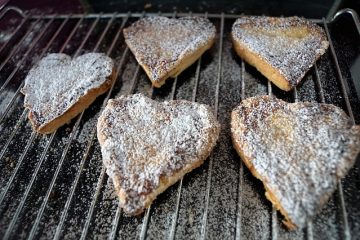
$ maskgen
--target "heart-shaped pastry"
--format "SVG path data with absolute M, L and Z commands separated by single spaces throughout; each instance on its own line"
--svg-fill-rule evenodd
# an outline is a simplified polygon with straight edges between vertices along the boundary
M 186 174 L 203 163 L 214 147 L 218 138 L 220 127 L 209 106 L 192 102 L 181 100 L 170 101 L 161 103 L 150 99 L 140 94 L 135 94 L 110 100 L 98 120 L 97 129 L 97 134 L 101 147 L 103 162 L 109 175 L 112 179 L 120 200 L 120 205 L 127 214 L 132 215 L 140 214 L 158 195 Z
M 308 220 L 321 210 L 336 188 L 338 180 L 344 177 L 353 165 L 360 150 L 360 126 L 353 126 L 349 117 L 339 108 L 333 105 L 313 103 L 287 103 L 270 96 L 260 96 L 247 99 L 234 109 L 231 116 L 231 129 L 234 146 L 245 164 L 249 168 L 253 175 L 262 181 L 265 187 L 267 197 L 272 203 L 285 217 L 285 225 L 291 229 L 305 226 Z
M 322 28 L 315 24 L 302 18 L 296 17 L 278 18 L 274 17 L 254 16 L 245 16 L 236 20 L 232 28 L 232 36 L 234 47 L 239 56 L 250 64 L 254 66 L 266 77 L 282 90 L 289 91 L 299 83 L 305 74 L 320 56 L 324 54 L 329 45 L 324 32 Z
M 29 72 L 25 80 L 24 86 L 20 91 L 25 94 L 24 107 L 29 108 L 29 118 L 35 131 L 46 134 L 52 132 L 69 121 L 85 109 L 100 95 L 107 91 L 114 80 L 113 60 L 101 53 L 90 53 L 71 59 L 71 57 L 65 54 L 56 54 L 48 55 L 39 61 Z
M 129 27 L 124 29 L 124 34 L 125 40 L 138 62 L 143 68 L 152 82 L 153 86 L 158 87 L 164 84 L 165 80 L 169 77 L 175 77 L 199 58 L 205 51 L 211 47 L 214 41 L 216 30 L 213 24 L 207 19 L 199 17 L 187 17 L 176 19 L 170 19 L 166 17 L 157 16 L 140 19 Z

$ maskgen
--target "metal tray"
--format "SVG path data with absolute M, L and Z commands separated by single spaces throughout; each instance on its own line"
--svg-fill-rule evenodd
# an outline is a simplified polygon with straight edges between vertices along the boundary
M 4 239 L 60 239 L 113 239 L 117 238 L 128 239 L 138 238 L 143 239 L 295 239 L 360 239 L 360 180 L 359 159 L 356 165 L 339 185 L 338 190 L 317 217 L 302 230 L 288 232 L 281 222 L 282 218 L 265 198 L 263 186 L 242 164 L 231 143 L 229 123 L 231 111 L 242 99 L 261 94 L 272 94 L 287 101 L 312 101 L 332 103 L 345 109 L 355 124 L 360 122 L 360 103 L 357 93 L 356 65 L 354 60 L 359 55 L 359 23 L 356 13 L 350 9 L 342 10 L 331 23 L 324 20 L 313 20 L 325 29 L 331 45 L 327 52 L 306 75 L 303 83 L 292 92 L 286 93 L 276 88 L 252 67 L 243 62 L 234 52 L 229 36 L 232 24 L 239 15 L 196 13 L 127 13 L 59 15 L 43 15 L 32 12 L 22 12 L 19 8 L 9 7 L 0 12 L 0 209 L 0 235 Z M 212 105 L 222 126 L 219 142 L 206 163 L 186 176 L 159 196 L 149 209 L 140 217 L 126 217 L 121 210 L 111 182 L 103 169 L 99 145 L 96 138 L 96 120 L 107 100 L 121 95 L 140 92 L 160 101 L 167 99 L 185 99 Z M 23 96 L 19 91 L 31 66 L 49 52 L 63 52 L 73 56 L 92 51 L 105 52 L 116 61 L 117 80 L 108 93 L 100 97 L 86 110 L 69 124 L 46 136 L 34 133 L 27 118 L 27 111 L 23 107 Z M 195 15 L 208 17 L 217 27 L 218 34 L 215 45 L 195 63 L 175 79 L 169 80 L 161 89 L 154 89 L 124 42 L 121 30 L 144 15 L 160 15 L 172 17 Z

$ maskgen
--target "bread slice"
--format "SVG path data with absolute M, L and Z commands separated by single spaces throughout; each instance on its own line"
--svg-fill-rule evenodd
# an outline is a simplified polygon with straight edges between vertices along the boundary
M 296 17 L 279 18 L 271 17 L 250 16 L 246 17 L 245 16 L 236 20 L 232 28 L 232 37 L 234 48 L 238 55 L 260 72 L 278 87 L 285 91 L 289 91 L 297 85 L 320 56 L 324 54 L 329 45 L 324 32 L 322 28 L 315 24 L 302 18 Z
M 360 150 L 360 125 L 353 126 L 348 116 L 339 108 L 333 105 L 313 103 L 288 103 L 269 96 L 259 96 L 244 100 L 231 113 L 231 128 L 233 144 L 245 164 L 256 178 L 260 179 L 263 183 L 266 191 L 265 195 L 282 214 L 285 218 L 284 223 L 289 229 L 301 228 L 306 225 L 307 221 L 318 213 L 328 200 L 336 188 L 338 180 L 344 177 L 353 165 Z
M 24 106 L 29 109 L 29 118 L 34 130 L 40 133 L 45 134 L 51 133 L 68 122 L 89 106 L 98 96 L 106 92 L 110 87 L 114 79 L 113 60 L 101 53 L 90 53 L 71 59 L 71 57 L 65 54 L 52 53 L 42 59 L 31 69 L 26 78 L 24 86 L 20 91 L 25 95 Z
M 139 20 L 123 30 L 126 43 L 134 55 L 138 62 L 143 68 L 150 79 L 154 87 L 161 87 L 167 78 L 177 76 L 185 69 L 192 64 L 208 49 L 213 45 L 215 37 L 216 30 L 213 24 L 207 19 L 199 17 L 186 17 L 177 19 L 173 19 L 157 16 L 159 17 L 148 17 Z
M 144 209 L 148 207 L 157 196 L 170 186 L 183 177 L 187 173 L 200 166 L 209 155 L 215 145 L 219 135 L 220 127 L 209 106 L 192 102 L 181 100 L 170 101 L 162 103 L 152 100 L 140 94 L 135 94 L 110 100 L 98 120 L 97 129 L 97 134 L 101 147 L 103 162 L 109 175 L 112 179 L 120 201 L 120 205 L 128 215 L 136 215 L 142 213 Z

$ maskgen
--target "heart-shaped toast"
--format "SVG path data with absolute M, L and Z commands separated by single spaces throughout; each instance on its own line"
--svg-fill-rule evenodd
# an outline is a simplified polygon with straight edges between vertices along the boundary
M 187 17 L 176 19 L 170 19 L 166 17 L 157 16 L 144 18 L 139 20 L 124 30 L 125 41 L 134 55 L 138 62 L 143 68 L 152 82 L 153 86 L 158 87 L 164 84 L 165 80 L 169 77 L 175 77 L 199 58 L 205 51 L 211 47 L 214 41 L 216 30 L 213 24 L 207 19 L 199 17 Z
M 260 16 L 244 16 L 236 20 L 232 28 L 232 36 L 234 47 L 239 56 L 255 67 L 266 77 L 282 90 L 289 91 L 299 83 L 305 74 L 320 56 L 324 54 L 329 45 L 324 30 L 316 24 L 302 18 L 294 17 L 281 18 Z
M 52 132 L 69 121 L 85 109 L 100 95 L 107 91 L 114 80 L 113 60 L 101 53 L 90 53 L 71 59 L 71 57 L 65 54 L 56 54 L 48 55 L 42 59 L 31 69 L 26 78 L 24 86 L 20 91 L 25 95 L 24 106 L 29 109 L 29 118 L 35 131 L 46 134 Z
M 231 129 L 234 146 L 242 159 L 253 175 L 263 182 L 266 192 L 266 196 L 285 218 L 284 224 L 291 229 L 305 226 L 308 220 L 320 211 L 335 190 L 339 179 L 343 178 L 353 165 L 360 150 L 360 126 L 353 126 L 351 120 L 340 108 L 330 104 L 308 103 L 287 103 L 274 97 L 260 96 L 247 99 L 241 102 L 239 106 L 234 109 L 231 116 Z
M 178 100 L 160 103 L 140 94 L 135 94 L 110 100 L 98 120 L 97 129 L 97 134 L 101 147 L 103 162 L 107 169 L 107 173 L 111 177 L 120 200 L 120 205 L 128 215 L 136 215 L 141 213 L 157 196 L 187 173 L 201 165 L 209 155 L 216 143 L 219 134 L 220 126 L 209 107 L 205 105 L 182 100 Z

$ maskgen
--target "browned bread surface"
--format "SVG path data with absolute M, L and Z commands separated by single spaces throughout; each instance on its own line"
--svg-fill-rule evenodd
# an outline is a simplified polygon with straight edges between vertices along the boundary
M 263 182 L 266 192 L 266 196 L 285 217 L 284 223 L 288 228 L 292 229 L 306 225 L 307 221 L 319 212 L 335 190 L 339 179 L 343 178 L 353 165 L 360 150 L 360 126 L 353 126 L 348 116 L 339 108 L 333 105 L 313 103 L 287 103 L 274 97 L 260 96 L 247 99 L 241 102 L 239 106 L 234 109 L 231 116 L 231 132 L 234 146 L 245 164 L 249 168 L 253 175 Z
M 282 90 L 288 91 L 296 86 L 319 57 L 324 54 L 329 44 L 322 28 L 315 24 L 302 18 L 296 17 L 279 18 L 273 17 L 245 16 L 236 20 L 232 28 L 232 38 L 235 50 L 241 58 L 256 68 L 260 72 Z
M 144 18 L 137 21 L 127 28 L 124 29 L 124 34 L 125 40 L 138 62 L 143 68 L 152 82 L 153 86 L 157 87 L 161 87 L 167 78 L 177 76 L 185 69 L 197 60 L 205 51 L 211 47 L 214 41 L 216 31 L 214 25 L 207 19 L 199 17 L 186 17 L 177 19 L 173 19 L 158 16 Z
M 52 53 L 42 59 L 31 69 L 26 78 L 24 86 L 20 91 L 25 95 L 24 106 L 29 109 L 29 118 L 34 130 L 40 133 L 46 134 L 54 131 L 71 120 L 90 105 L 97 97 L 107 91 L 114 80 L 113 62 L 112 59 L 100 53 L 90 53 L 71 59 L 71 57 L 65 54 Z
M 135 94 L 110 100 L 98 120 L 97 129 L 97 134 L 101 147 L 103 161 L 109 175 L 112 179 L 122 207 L 125 213 L 132 215 L 140 214 L 163 191 L 193 169 L 201 165 L 209 155 L 215 145 L 218 138 L 220 127 L 210 108 L 206 105 L 181 100 L 171 101 L 161 103 L 150 99 L 140 94 Z

